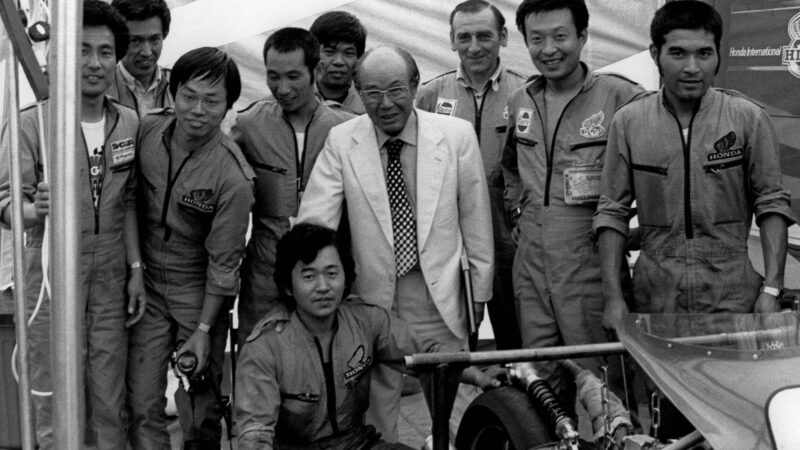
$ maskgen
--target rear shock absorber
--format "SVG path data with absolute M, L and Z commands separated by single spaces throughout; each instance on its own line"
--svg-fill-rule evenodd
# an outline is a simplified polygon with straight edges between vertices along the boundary
M 576 424 L 567 414 L 554 391 L 546 381 L 539 377 L 531 362 L 515 364 L 511 371 L 512 376 L 517 378 L 525 383 L 527 396 L 532 403 L 542 414 L 547 416 L 555 430 L 555 434 L 561 439 L 562 445 L 571 450 L 578 450 L 579 435 Z

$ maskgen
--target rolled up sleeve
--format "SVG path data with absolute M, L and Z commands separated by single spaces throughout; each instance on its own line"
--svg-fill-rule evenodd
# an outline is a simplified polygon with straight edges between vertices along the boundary
M 209 255 L 209 261 L 207 271 L 206 293 L 225 296 L 232 296 L 238 294 L 239 282 L 239 270 L 244 251 L 249 220 L 249 214 L 254 201 L 253 185 L 252 181 L 242 178 L 224 189 L 220 197 L 216 214 L 210 231 L 205 240 L 205 246 Z
M 593 230 L 596 235 L 603 228 L 612 228 L 627 237 L 629 229 L 630 206 L 634 199 L 629 157 L 630 153 L 623 125 L 618 114 L 612 119 L 606 150 L 601 182 L 601 194 L 593 220 Z
M 777 135 L 771 121 L 765 112 L 761 111 L 758 117 L 754 122 L 751 135 L 747 143 L 746 155 L 748 156 L 751 195 L 756 222 L 759 223 L 764 216 L 771 214 L 778 214 L 784 217 L 788 226 L 798 221 L 791 209 L 791 199 L 790 192 L 782 187 L 782 176 L 779 163 L 780 145 Z

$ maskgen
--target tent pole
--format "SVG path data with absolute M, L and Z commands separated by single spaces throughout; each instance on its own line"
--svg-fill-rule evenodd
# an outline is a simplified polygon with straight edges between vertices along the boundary
M 51 94 L 50 123 L 51 175 L 51 231 L 49 237 L 52 251 L 51 266 L 53 295 L 58 301 L 51 301 L 52 315 L 51 321 L 53 393 L 53 429 L 54 439 L 60 449 L 77 450 L 83 448 L 84 400 L 82 344 L 83 338 L 83 313 L 80 303 L 81 275 L 79 261 L 80 218 L 78 156 L 76 148 L 78 140 L 79 94 L 78 60 L 82 26 L 82 2 L 73 0 L 56 0 L 51 3 L 53 36 L 49 65 Z
M 11 222 L 14 263 L 14 285 L 16 337 L 18 351 L 17 363 L 19 377 L 18 390 L 20 405 L 20 440 L 23 450 L 33 450 L 35 444 L 33 427 L 32 404 L 30 393 L 29 363 L 27 358 L 28 352 L 27 317 L 26 310 L 25 256 L 23 246 L 23 223 L 21 177 L 21 163 L 19 151 L 19 138 L 18 117 L 19 116 L 17 62 L 10 39 L 8 45 L 8 57 L 5 62 L 7 87 L 6 110 L 8 119 L 10 183 L 11 205 Z

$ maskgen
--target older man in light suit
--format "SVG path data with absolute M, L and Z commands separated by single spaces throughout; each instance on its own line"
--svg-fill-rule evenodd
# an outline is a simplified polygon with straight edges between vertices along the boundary
M 312 172 L 298 215 L 298 221 L 310 221 L 337 228 L 346 202 L 357 274 L 353 291 L 365 300 L 390 310 L 410 324 L 413 334 L 417 336 L 414 351 L 458 351 L 467 347 L 467 313 L 463 297 L 460 262 L 462 254 L 467 255 L 474 292 L 476 317 L 482 318 L 484 303 L 492 297 L 493 247 L 490 206 L 479 146 L 472 126 L 464 120 L 414 110 L 413 104 L 419 80 L 416 64 L 407 52 L 393 48 L 378 48 L 366 53 L 358 65 L 356 82 L 368 113 L 333 128 Z M 396 426 L 400 392 L 398 373 L 384 373 L 390 380 L 375 375 L 368 420 L 376 425 L 388 441 L 396 440 Z M 388 390 L 377 386 L 388 380 Z

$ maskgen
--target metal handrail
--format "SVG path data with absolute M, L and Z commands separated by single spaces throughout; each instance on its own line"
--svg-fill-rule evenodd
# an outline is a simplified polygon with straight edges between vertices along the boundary
M 9 41 L 9 56 L 6 62 L 7 102 L 9 145 L 9 151 L 11 214 L 11 221 L 14 263 L 14 285 L 16 336 L 18 352 L 17 365 L 19 375 L 18 390 L 20 405 L 20 439 L 23 450 L 33 450 L 35 442 L 33 425 L 32 402 L 30 394 L 30 372 L 27 358 L 28 348 L 26 307 L 25 258 L 23 246 L 23 213 L 21 179 L 21 161 L 19 151 L 18 105 L 17 62 L 10 39 Z

